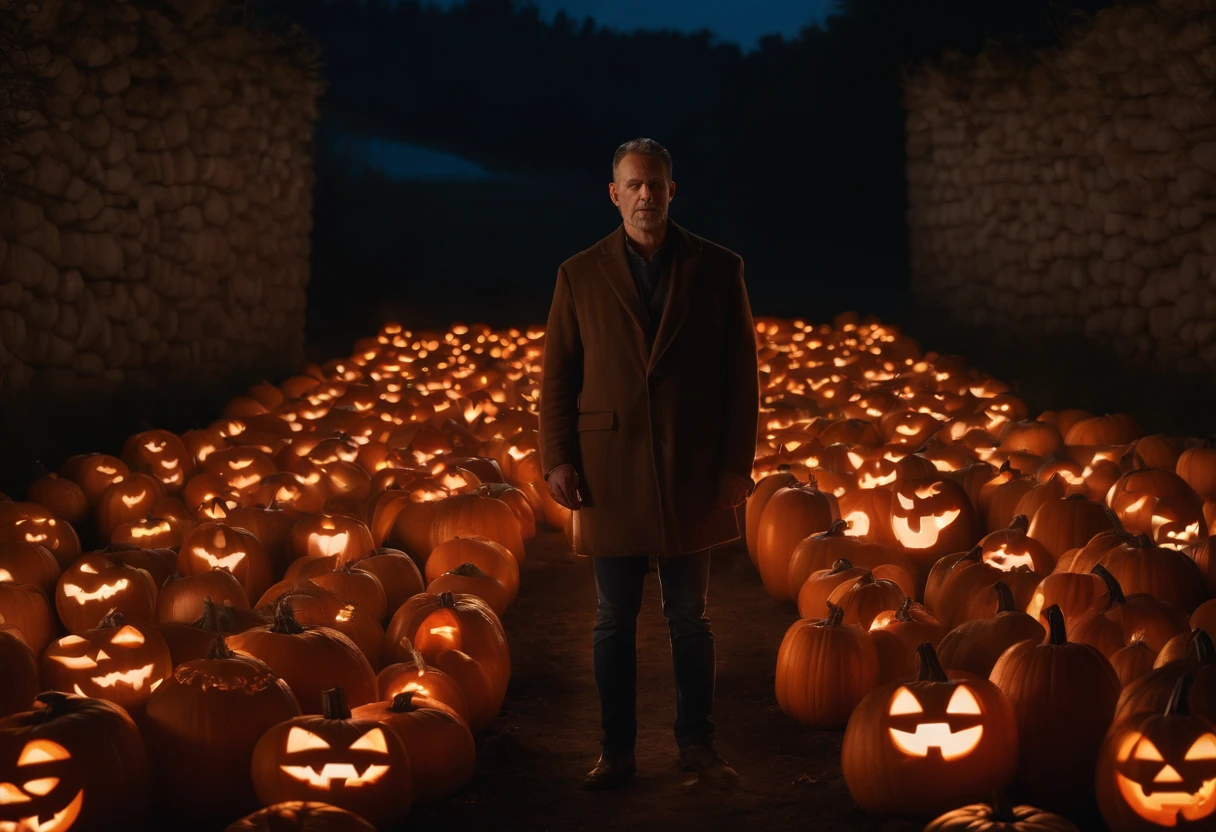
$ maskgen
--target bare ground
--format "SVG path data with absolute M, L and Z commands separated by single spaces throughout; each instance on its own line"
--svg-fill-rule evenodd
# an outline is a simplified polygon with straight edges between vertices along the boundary
M 675 694 L 668 636 L 656 576 L 649 576 L 638 631 L 638 776 L 627 786 L 611 792 L 583 792 L 581 782 L 599 754 L 599 703 L 592 670 L 591 629 L 595 614 L 595 592 L 590 559 L 573 555 L 561 532 L 545 531 L 529 543 L 518 604 L 502 618 L 512 650 L 513 674 L 504 707 L 495 725 L 478 739 L 479 761 L 475 779 L 456 795 L 433 806 L 413 810 L 410 828 L 569 830 L 837 830 L 917 830 L 921 825 L 866 816 L 853 804 L 842 778 L 839 761 L 842 732 L 813 731 L 799 726 L 779 711 L 774 694 L 775 657 L 786 628 L 797 619 L 796 607 L 767 596 L 740 540 L 713 553 L 709 608 L 717 649 L 717 680 L 714 714 L 719 752 L 740 772 L 741 787 L 732 793 L 710 788 L 678 768 L 672 726 L 675 716 Z

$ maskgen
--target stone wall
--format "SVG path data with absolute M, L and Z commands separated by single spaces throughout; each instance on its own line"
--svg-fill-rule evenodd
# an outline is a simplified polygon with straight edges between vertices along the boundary
M 303 361 L 305 293 L 309 275 L 314 121 L 322 92 L 315 55 L 296 37 L 253 32 L 241 25 L 240 5 L 224 0 L 0 0 L 0 14 L 17 49 L 9 51 L 8 81 L 24 80 L 37 93 L 30 109 L 0 113 L 16 134 L 0 154 L 5 179 L 0 199 L 0 391 L 91 388 L 226 377 L 241 369 L 253 372 L 295 368 Z
M 1026 54 L 996 44 L 974 59 L 951 54 L 906 73 L 908 217 L 913 290 L 926 302 L 961 323 L 1002 331 L 1081 333 L 1132 363 L 1194 373 L 1216 368 L 1216 8 L 1211 0 L 1160 0 L 1155 4 L 1112 7 L 1069 33 L 1060 48 Z

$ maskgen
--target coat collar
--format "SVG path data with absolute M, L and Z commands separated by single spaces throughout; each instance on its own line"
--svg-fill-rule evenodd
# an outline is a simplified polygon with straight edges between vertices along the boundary
M 601 241 L 598 263 L 602 272 L 633 320 L 638 330 L 646 336 L 647 343 L 653 340 L 647 360 L 647 371 L 653 368 L 684 322 L 692 296 L 691 290 L 702 249 L 699 239 L 685 230 L 669 217 L 667 234 L 674 246 L 669 277 L 668 295 L 657 330 L 653 330 L 630 270 L 625 251 L 626 235 L 624 223 Z

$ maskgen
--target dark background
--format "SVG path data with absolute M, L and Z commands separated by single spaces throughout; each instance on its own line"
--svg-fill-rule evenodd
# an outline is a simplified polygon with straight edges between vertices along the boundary
M 392 319 L 415 329 L 478 321 L 501 327 L 545 322 L 558 264 L 612 231 L 622 219 L 606 195 L 614 149 L 622 142 L 645 135 L 672 151 L 677 192 L 670 215 L 685 227 L 743 255 L 753 313 L 826 321 L 845 309 L 878 316 L 918 338 L 926 350 L 963 353 L 972 364 L 1016 386 L 1033 411 L 1076 406 L 1096 412 L 1131 411 L 1148 431 L 1210 435 L 1213 396 L 1197 381 L 1128 367 L 1074 335 L 967 330 L 919 308 L 908 292 L 904 130 L 900 69 L 951 50 L 974 55 L 993 39 L 1015 54 L 1062 45 L 1110 0 L 839 0 L 824 18 L 819 3 L 806 3 L 808 24 L 795 36 L 767 35 L 748 51 L 708 30 L 620 31 L 560 12 L 548 20 L 534 5 L 503 0 L 472 0 L 445 8 L 404 0 L 247 0 L 246 25 L 280 32 L 297 25 L 321 49 L 327 83 L 317 130 L 312 274 L 308 292 L 307 356 L 318 363 L 349 352 L 354 341 Z M 146 425 L 180 431 L 211 422 L 229 398 L 260 378 L 237 368 L 209 387 L 183 379 L 150 389 L 82 391 L 56 398 L 40 394 L 0 402 L 0 432 L 8 438 L 0 490 L 19 497 L 42 461 L 54 470 L 68 454 L 97 450 L 117 453 L 124 437 Z M 368 143 L 377 143 L 423 155 L 404 176 L 376 169 Z

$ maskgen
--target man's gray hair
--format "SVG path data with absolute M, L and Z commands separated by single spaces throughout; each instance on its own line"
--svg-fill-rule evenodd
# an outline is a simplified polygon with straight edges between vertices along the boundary
M 655 140 L 648 138 L 636 138 L 619 146 L 614 155 L 612 169 L 614 181 L 616 179 L 617 169 L 621 160 L 630 153 L 637 153 L 643 155 L 660 157 L 664 161 L 668 180 L 672 181 L 672 159 L 668 150 Z

